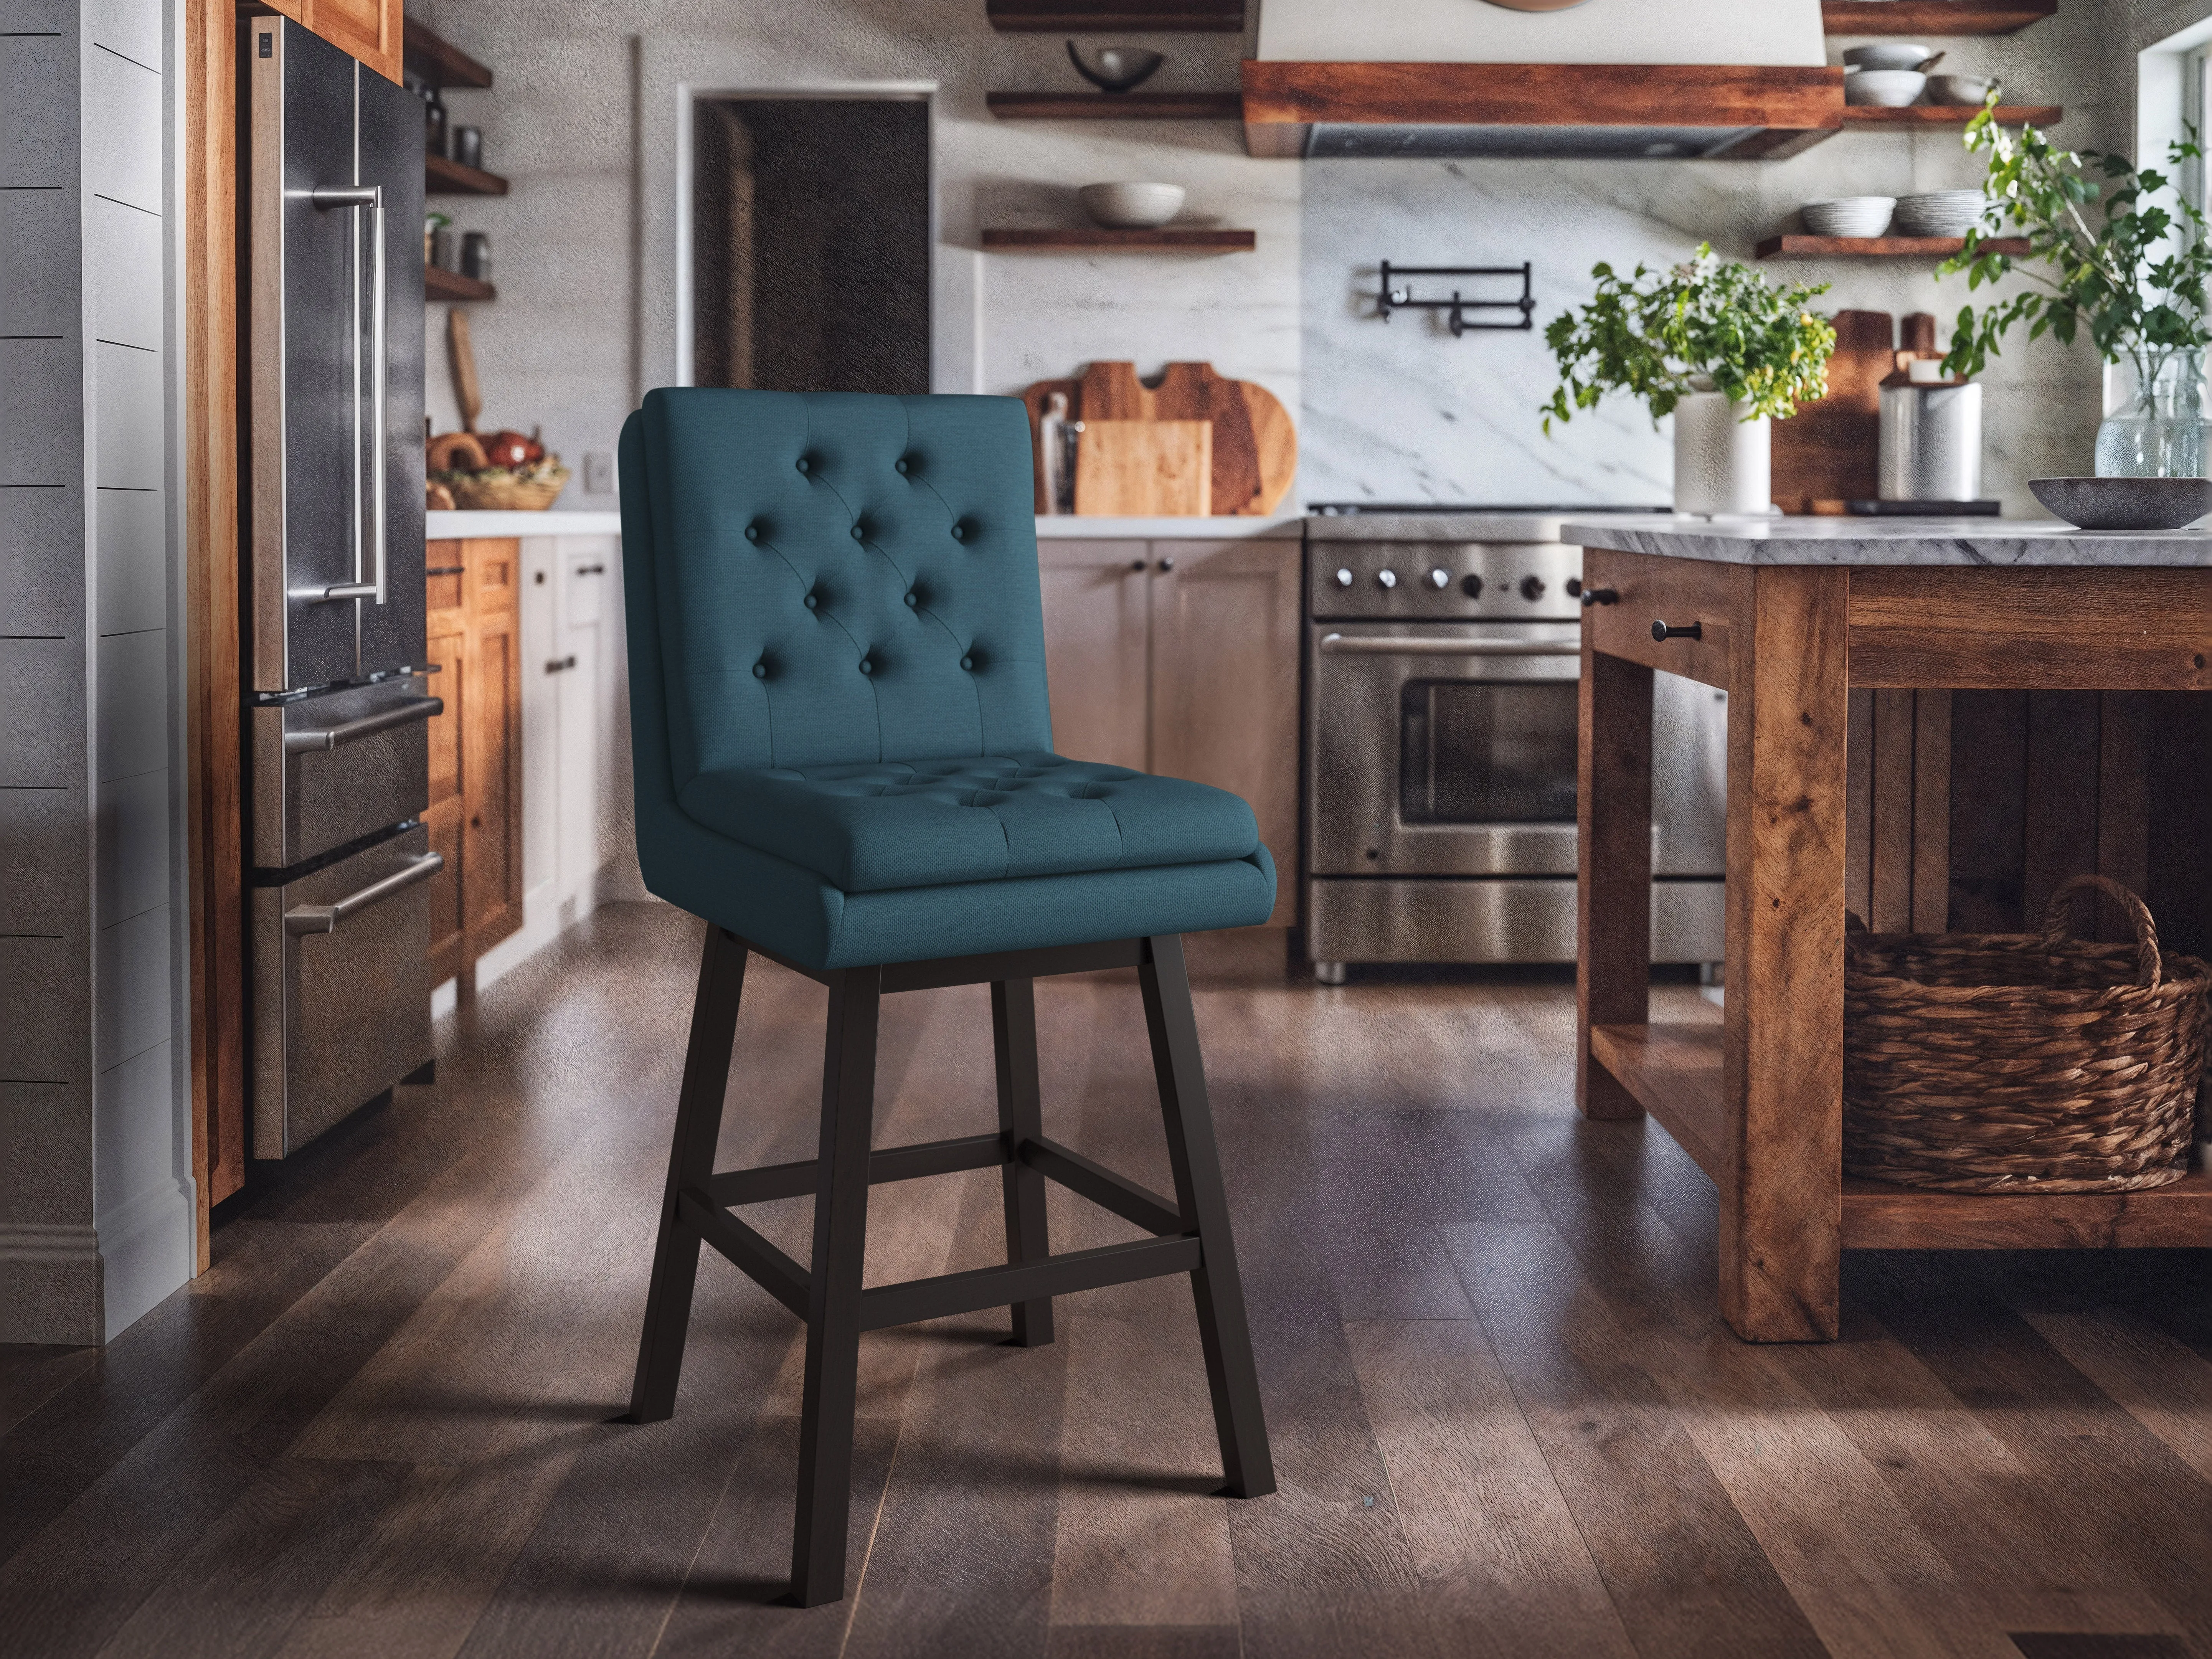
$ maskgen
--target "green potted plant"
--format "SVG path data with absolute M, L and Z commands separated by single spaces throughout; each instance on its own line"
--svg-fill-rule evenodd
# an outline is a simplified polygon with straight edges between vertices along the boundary
M 1994 118 L 1995 94 L 1964 134 L 1968 148 L 1990 154 L 1983 218 L 1937 275 L 1966 271 L 1970 290 L 2018 274 L 2033 286 L 1977 313 L 1971 304 L 1961 308 L 1945 368 L 1951 374 L 1980 374 L 2013 327 L 2025 323 L 2031 340 L 2047 333 L 2067 343 L 2085 333 L 2112 368 L 2094 456 L 2097 476 L 2198 477 L 2204 469 L 2203 353 L 2212 337 L 2206 289 L 2212 267 L 2203 213 L 2178 192 L 2164 205 L 2172 179 L 2114 154 L 2058 150 L 2032 125 L 2009 131 Z M 2201 155 L 2193 133 L 2168 147 L 2174 171 Z M 2017 256 L 1995 251 L 1989 245 L 2000 236 L 2025 237 L 2030 252 Z
M 1740 263 L 1722 260 L 1705 243 L 1691 260 L 1657 272 L 1640 265 L 1625 280 L 1607 263 L 1593 267 L 1598 291 L 1588 305 L 1553 319 L 1544 337 L 1559 362 L 1561 379 L 1543 413 L 1546 433 L 1614 392 L 1627 392 L 1644 402 L 1655 421 L 1674 415 L 1675 504 L 1677 512 L 1711 514 L 1771 512 L 1771 420 L 1795 414 L 1797 404 L 1825 395 L 1826 366 L 1835 345 L 1835 330 L 1806 307 L 1827 284 L 1771 286 L 1764 273 Z

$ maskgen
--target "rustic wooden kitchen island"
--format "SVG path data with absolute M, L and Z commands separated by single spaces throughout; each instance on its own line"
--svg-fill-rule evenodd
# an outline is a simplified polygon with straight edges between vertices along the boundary
M 1729 1323 L 1751 1341 L 1824 1340 L 1838 1335 L 1839 1251 L 1864 1249 L 2212 1246 L 2212 1174 L 2137 1193 L 1991 1196 L 1931 1192 L 1844 1176 L 1841 1143 L 1848 692 L 1852 687 L 2191 691 L 2212 685 L 2212 533 L 2078 531 L 2051 523 L 1966 519 L 1681 519 L 1651 517 L 1569 523 L 1564 538 L 1585 546 L 1579 763 L 1578 1105 L 1593 1119 L 1656 1116 L 1718 1187 L 1720 1300 Z M 1717 1025 L 1652 1024 L 1649 1014 L 1652 678 L 1655 669 L 1682 675 L 1729 692 L 1725 1018 Z

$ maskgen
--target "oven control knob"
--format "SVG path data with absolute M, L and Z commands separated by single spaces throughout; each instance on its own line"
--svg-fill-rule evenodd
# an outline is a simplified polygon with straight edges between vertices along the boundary
M 1387 590 L 1395 589 L 1398 579 L 1394 570 L 1384 568 L 1378 573 L 1377 580 L 1381 586 Z
M 1524 577 L 1519 585 L 1519 591 L 1523 599 L 1532 602 L 1541 599 L 1547 591 L 1546 583 L 1539 577 L 1532 574 Z
M 1336 586 L 1347 589 L 1352 586 L 1354 579 L 1352 572 L 1348 568 L 1340 568 L 1335 571 L 1334 578 Z
M 1479 599 L 1484 589 L 1484 579 L 1478 574 L 1469 574 L 1462 579 L 1461 586 L 1462 592 L 1470 599 Z
M 1449 572 L 1440 568 L 1433 568 L 1427 573 L 1426 582 L 1435 591 L 1443 592 L 1450 586 L 1451 579 Z

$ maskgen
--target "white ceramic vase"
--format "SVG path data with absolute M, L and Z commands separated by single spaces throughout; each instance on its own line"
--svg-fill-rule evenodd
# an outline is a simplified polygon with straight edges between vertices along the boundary
M 1721 392 L 1689 392 L 1674 410 L 1674 507 L 1678 513 L 1705 515 L 1771 514 L 1771 420 L 1765 416 L 1747 422 L 1737 418 L 1735 406 Z

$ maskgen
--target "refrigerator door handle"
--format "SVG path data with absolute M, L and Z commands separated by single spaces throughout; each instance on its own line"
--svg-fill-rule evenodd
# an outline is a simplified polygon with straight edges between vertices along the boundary
M 445 863 L 442 854 L 432 850 L 397 872 L 353 892 L 332 905 L 296 906 L 283 913 L 286 932 L 294 936 L 335 933 L 340 923 L 404 890 L 428 879 L 443 869 Z
M 381 185 L 316 188 L 310 194 L 315 207 L 325 209 L 367 210 L 371 218 L 367 237 L 355 239 L 354 301 L 357 325 L 362 285 L 360 267 L 365 247 L 373 266 L 370 283 L 371 339 L 370 416 L 373 428 L 371 517 L 375 571 L 374 580 L 329 586 L 321 596 L 325 600 L 370 598 L 380 606 L 388 600 L 388 386 L 386 362 L 386 217 Z M 356 358 L 355 489 L 360 488 L 360 412 Z M 357 498 L 353 526 L 356 548 L 356 574 L 361 576 L 361 520 Z
M 440 697 L 425 697 L 333 726 L 285 732 L 283 746 L 288 754 L 331 750 L 414 720 L 434 718 L 443 712 L 445 705 Z

